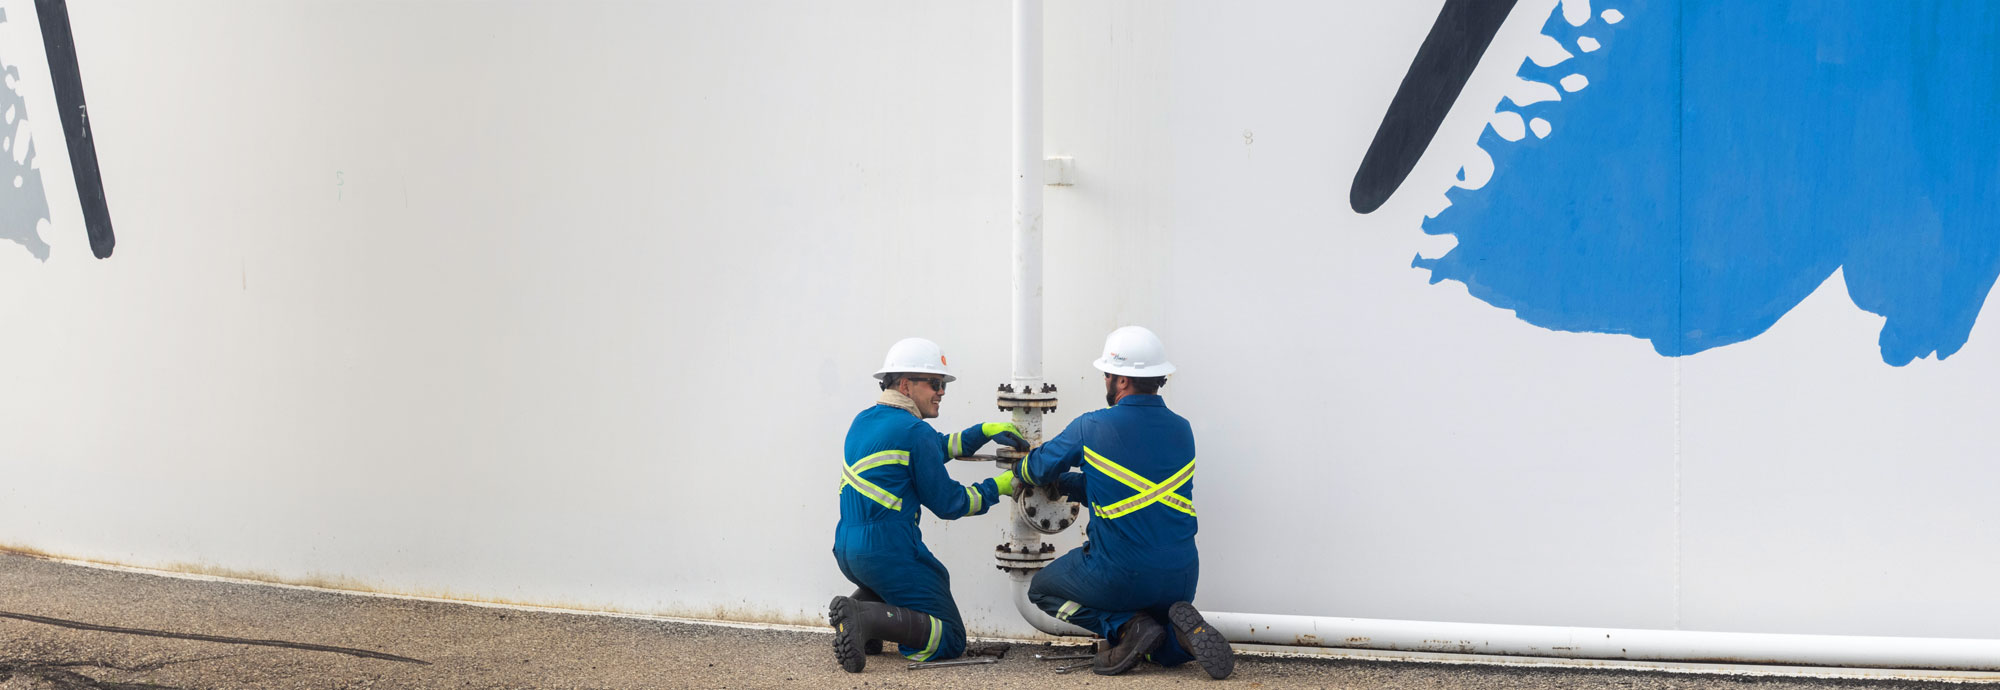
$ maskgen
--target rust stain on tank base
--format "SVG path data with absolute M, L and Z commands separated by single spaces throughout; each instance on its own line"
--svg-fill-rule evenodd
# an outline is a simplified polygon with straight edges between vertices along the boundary
M 1301 634 L 1295 637 L 1295 644 L 1299 646 L 1320 646 L 1320 640 L 1316 635 L 1308 634 Z
M 1372 638 L 1361 636 L 1352 637 L 1346 638 L 1346 643 L 1350 645 L 1362 645 L 1370 642 Z
M 62 558 L 57 555 L 28 547 L 5 544 L 0 544 L 0 553 L 5 553 L 41 559 L 57 559 Z
M 1442 652 L 1452 652 L 1466 654 L 1482 654 L 1481 645 L 1475 645 L 1471 640 L 1425 640 L 1421 643 L 1429 648 L 1425 651 Z

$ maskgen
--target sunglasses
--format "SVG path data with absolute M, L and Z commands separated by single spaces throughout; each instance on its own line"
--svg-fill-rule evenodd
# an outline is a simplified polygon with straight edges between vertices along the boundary
M 940 393 L 944 392 L 947 384 L 942 379 L 936 378 L 910 377 L 909 380 L 924 383 L 934 390 Z

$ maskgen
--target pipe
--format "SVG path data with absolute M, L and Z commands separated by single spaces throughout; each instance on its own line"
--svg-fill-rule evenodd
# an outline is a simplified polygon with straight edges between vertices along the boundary
M 1013 0 L 1012 111 L 1013 177 L 1012 384 L 1002 387 L 1001 406 L 1012 411 L 1012 420 L 1028 444 L 1040 445 L 1044 408 L 1023 402 L 1027 397 L 1054 401 L 1053 388 L 1044 388 L 1042 341 L 1043 178 L 1042 21 L 1042 0 Z M 1093 636 L 1089 631 L 1047 615 L 1029 600 L 1027 593 L 1034 573 L 1055 557 L 1042 553 L 1041 533 L 1027 523 L 1020 503 L 1031 498 L 1016 495 L 1016 504 L 1003 535 L 1001 566 L 1009 575 L 1015 607 L 1024 620 L 1039 631 L 1056 636 Z M 1013 554 L 1027 555 L 1025 561 L 1014 558 Z M 995 464 L 1007 468 L 1008 459 Z
M 1043 213 L 1042 184 L 1043 110 L 1042 87 L 1042 9 L 1040 0 L 1013 0 L 1013 29 L 1014 41 L 1012 73 L 1013 97 L 1013 243 L 1012 307 L 1013 327 L 1012 371 L 1014 385 L 1026 391 L 1042 384 L 1042 303 Z
M 1850 636 L 1592 628 L 1412 621 L 1219 612 L 1204 612 L 1203 617 L 1231 642 L 1310 647 L 1332 647 L 1396 651 L 1642 661 L 1662 661 L 1976 671 L 2000 671 L 2000 640 Z
M 1033 604 L 1028 597 L 1028 590 L 1032 577 L 1027 571 L 1016 571 L 1009 574 L 1012 585 L 1014 604 L 1020 615 L 1032 626 L 1038 630 L 1049 635 L 1062 636 L 1094 637 L 1096 635 L 1071 623 L 1053 618 Z

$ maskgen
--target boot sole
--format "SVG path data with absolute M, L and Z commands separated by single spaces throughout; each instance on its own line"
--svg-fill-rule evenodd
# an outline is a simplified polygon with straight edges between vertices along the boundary
M 883 642 L 880 640 L 870 639 L 865 642 L 863 646 L 865 654 L 870 655 L 878 655 L 883 653 Z M 829 607 L 829 625 L 837 628 L 837 622 L 834 618 L 832 604 Z M 851 601 L 860 601 L 847 597 Z
M 870 639 L 865 641 L 864 646 L 865 653 L 872 656 L 882 654 L 883 652 L 883 641 L 878 639 Z M 870 602 L 883 603 L 879 597 L 861 597 L 861 593 L 858 589 L 855 594 L 848 597 L 855 602 Z
M 1233 650 L 1220 632 L 1209 625 L 1196 609 L 1188 602 L 1177 602 L 1169 608 L 1169 617 L 1182 639 L 1184 646 L 1190 647 L 1188 651 L 1211 677 L 1218 680 L 1227 678 L 1233 671 Z
M 864 641 L 859 638 L 848 624 L 849 608 L 856 602 L 845 596 L 836 596 L 829 605 L 829 622 L 834 628 L 833 649 L 837 660 L 845 672 L 858 673 L 864 670 L 867 658 Z

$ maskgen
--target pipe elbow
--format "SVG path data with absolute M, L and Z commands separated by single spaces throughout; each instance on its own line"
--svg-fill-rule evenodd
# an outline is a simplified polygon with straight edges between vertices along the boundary
M 1033 604 L 1028 597 L 1028 591 L 1031 578 L 1031 574 L 1020 572 L 1010 572 L 1009 576 L 1012 583 L 1014 603 L 1020 615 L 1033 627 L 1046 634 L 1060 636 L 1095 637 L 1094 633 L 1067 622 L 1053 618 Z

